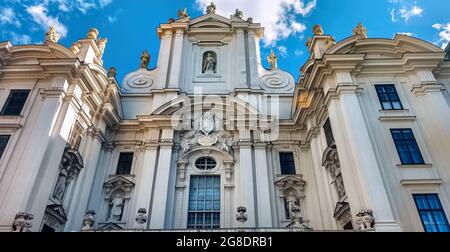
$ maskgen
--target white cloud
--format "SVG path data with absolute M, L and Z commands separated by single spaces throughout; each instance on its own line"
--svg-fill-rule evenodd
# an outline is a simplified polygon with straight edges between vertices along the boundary
M 283 46 L 280 46 L 277 48 L 279 53 L 281 57 L 286 58 L 288 55 L 287 47 Z
M 394 8 L 390 9 L 391 21 L 396 22 L 400 20 L 398 19 L 402 19 L 406 22 L 407 22 L 413 17 L 421 17 L 424 11 L 424 9 L 420 6 L 416 5 L 416 3 L 412 4 L 407 0 L 389 0 L 389 4 L 390 3 L 395 6 Z
M 66 37 L 68 32 L 68 31 L 65 25 L 61 23 L 57 17 L 53 17 L 49 15 L 48 14 L 48 9 L 42 5 L 34 5 L 36 6 L 31 6 L 27 8 L 27 12 L 31 15 L 34 21 L 35 22 L 41 26 L 44 30 L 48 30 L 50 26 L 54 26 L 55 30 L 59 33 L 60 33 L 62 37 Z
M 11 37 L 11 42 L 14 44 L 30 44 L 31 42 L 31 37 L 27 35 L 24 34 L 20 35 L 14 32 L 12 32 L 9 34 Z
M 397 34 L 404 35 L 412 37 L 417 37 L 417 34 L 410 32 L 397 32 Z
M 439 31 L 439 35 L 440 39 L 436 44 L 437 44 L 443 48 L 444 48 L 449 44 L 450 40 L 450 22 L 446 24 L 440 24 L 438 23 L 433 25 L 432 27 L 437 30 Z
M 229 15 L 234 13 L 237 7 L 238 8 L 243 11 L 245 17 L 252 17 L 255 22 L 260 22 L 265 28 L 265 35 L 263 39 L 264 45 L 265 47 L 276 46 L 277 41 L 285 39 L 297 33 L 302 33 L 307 27 L 299 20 L 303 17 L 311 13 L 317 4 L 317 0 L 232 0 L 215 0 L 214 2 L 217 8 L 217 14 L 228 17 Z M 206 10 L 206 6 L 210 4 L 211 0 L 196 0 L 197 6 L 203 10 Z
M 99 3 L 101 8 L 102 8 L 112 3 L 114 1 L 112 0 L 100 0 Z
M 401 18 L 403 18 L 405 21 L 406 22 L 412 17 L 418 16 L 422 16 L 423 11 L 424 11 L 421 7 L 417 6 L 413 6 L 411 9 L 403 8 L 402 7 L 399 11 Z
M 13 9 L 8 7 L 5 7 L 0 9 L 0 23 L 3 24 L 11 24 L 17 27 L 21 27 L 21 23 L 16 16 L 16 14 Z
M 109 23 L 113 23 L 117 21 L 117 17 L 113 16 L 108 16 L 108 21 Z
M 303 55 L 304 53 L 302 50 L 298 49 L 297 48 L 294 52 L 294 54 L 298 57 Z

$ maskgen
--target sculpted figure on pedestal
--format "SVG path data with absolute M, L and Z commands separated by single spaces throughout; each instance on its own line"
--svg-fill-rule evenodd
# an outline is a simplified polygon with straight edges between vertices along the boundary
M 109 221 L 114 221 L 118 222 L 121 220 L 124 203 L 124 201 L 120 194 L 116 194 L 116 196 L 110 203 L 111 207 L 111 211 Z
M 204 60 L 203 69 L 202 73 L 209 74 L 216 74 L 216 60 L 212 53 L 210 52 L 209 51 L 206 55 L 206 57 Z

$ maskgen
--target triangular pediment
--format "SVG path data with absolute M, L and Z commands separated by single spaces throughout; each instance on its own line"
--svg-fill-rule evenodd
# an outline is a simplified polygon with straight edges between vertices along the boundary
M 52 216 L 56 219 L 59 220 L 60 223 L 65 223 L 67 220 L 67 216 L 64 209 L 62 205 L 54 204 L 50 205 L 48 205 L 46 209 L 46 213 Z
M 231 26 L 231 20 L 222 16 L 215 14 L 207 14 L 192 20 L 189 24 L 191 28 L 230 28 Z
M 123 230 L 124 228 L 118 224 L 114 223 L 107 223 L 102 225 L 97 229 L 103 231 L 108 231 Z
M 275 184 L 278 186 L 286 187 L 287 186 L 303 186 L 307 183 L 303 180 L 302 175 L 282 175 L 276 180 Z
M 122 185 L 134 186 L 134 183 L 126 178 L 122 176 L 116 176 L 104 183 L 105 186 L 109 186 Z

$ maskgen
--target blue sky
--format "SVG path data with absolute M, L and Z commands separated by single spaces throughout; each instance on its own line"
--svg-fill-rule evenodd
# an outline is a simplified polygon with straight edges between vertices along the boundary
M 228 16 L 237 8 L 243 11 L 244 18 L 253 17 L 254 22 L 261 22 L 266 29 L 264 38 L 261 42 L 263 63 L 273 47 L 279 56 L 279 67 L 290 72 L 296 79 L 299 75 L 299 69 L 308 57 L 305 45 L 307 37 L 311 35 L 311 27 L 315 24 L 321 24 L 327 34 L 331 34 L 339 41 L 351 35 L 353 27 L 359 22 L 363 22 L 370 38 L 381 37 L 392 38 L 395 33 L 405 33 L 431 42 L 441 47 L 445 46 L 450 41 L 450 1 L 445 0 L 240 0 L 214 0 L 220 14 Z M 136 0 L 0 0 L 0 41 L 10 40 L 14 44 L 41 43 L 49 26 L 54 25 L 57 31 L 63 35 L 60 43 L 69 46 L 78 39 L 84 37 L 91 26 L 99 29 L 101 37 L 108 37 L 108 42 L 104 56 L 105 68 L 112 66 L 117 67 L 119 83 L 125 74 L 138 68 L 140 54 L 145 49 L 152 55 L 151 66 L 156 66 L 159 45 L 156 30 L 160 23 L 166 23 L 169 17 L 177 17 L 178 9 L 187 8 L 189 16 L 194 17 L 201 16 L 210 0 L 154 0 L 150 1 Z

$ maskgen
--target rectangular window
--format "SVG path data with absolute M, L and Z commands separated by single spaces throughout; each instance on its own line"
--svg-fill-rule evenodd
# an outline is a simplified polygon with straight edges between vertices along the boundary
M 280 160 L 281 174 L 284 175 L 295 175 L 296 173 L 294 157 L 293 153 L 280 153 Z
M 425 164 L 424 160 L 416 141 L 413 133 L 411 129 L 390 129 L 400 158 L 403 165 L 408 165 Z
M 323 127 L 325 134 L 326 139 L 328 147 L 332 145 L 334 142 L 335 141 L 334 138 L 331 126 L 330 121 L 328 118 Z
M 117 170 L 116 175 L 130 175 L 131 173 L 132 164 L 133 160 L 134 153 L 120 153 L 119 161 Z
M 82 140 L 83 130 L 83 129 L 80 123 L 77 121 L 74 125 L 70 134 L 69 140 L 68 142 L 73 149 L 78 150 L 79 150 L 80 145 Z
M 30 90 L 12 90 L 1 112 L 1 115 L 12 116 L 17 116 L 21 115 L 22 111 L 23 108 L 30 92 Z
M 396 89 L 394 85 L 375 85 L 376 89 L 380 102 L 382 106 L 383 110 L 403 110 L 403 106 L 402 105 Z
M 450 232 L 450 227 L 447 218 L 443 209 L 439 198 L 437 194 L 418 194 L 413 196 L 421 218 L 422 223 L 426 232 Z
M 220 209 L 221 205 L 220 200 L 220 176 L 191 176 L 189 194 L 188 217 L 187 229 L 215 229 L 220 228 Z
M 8 135 L 0 135 L 0 158 L 2 157 L 5 149 L 8 143 L 10 136 Z

